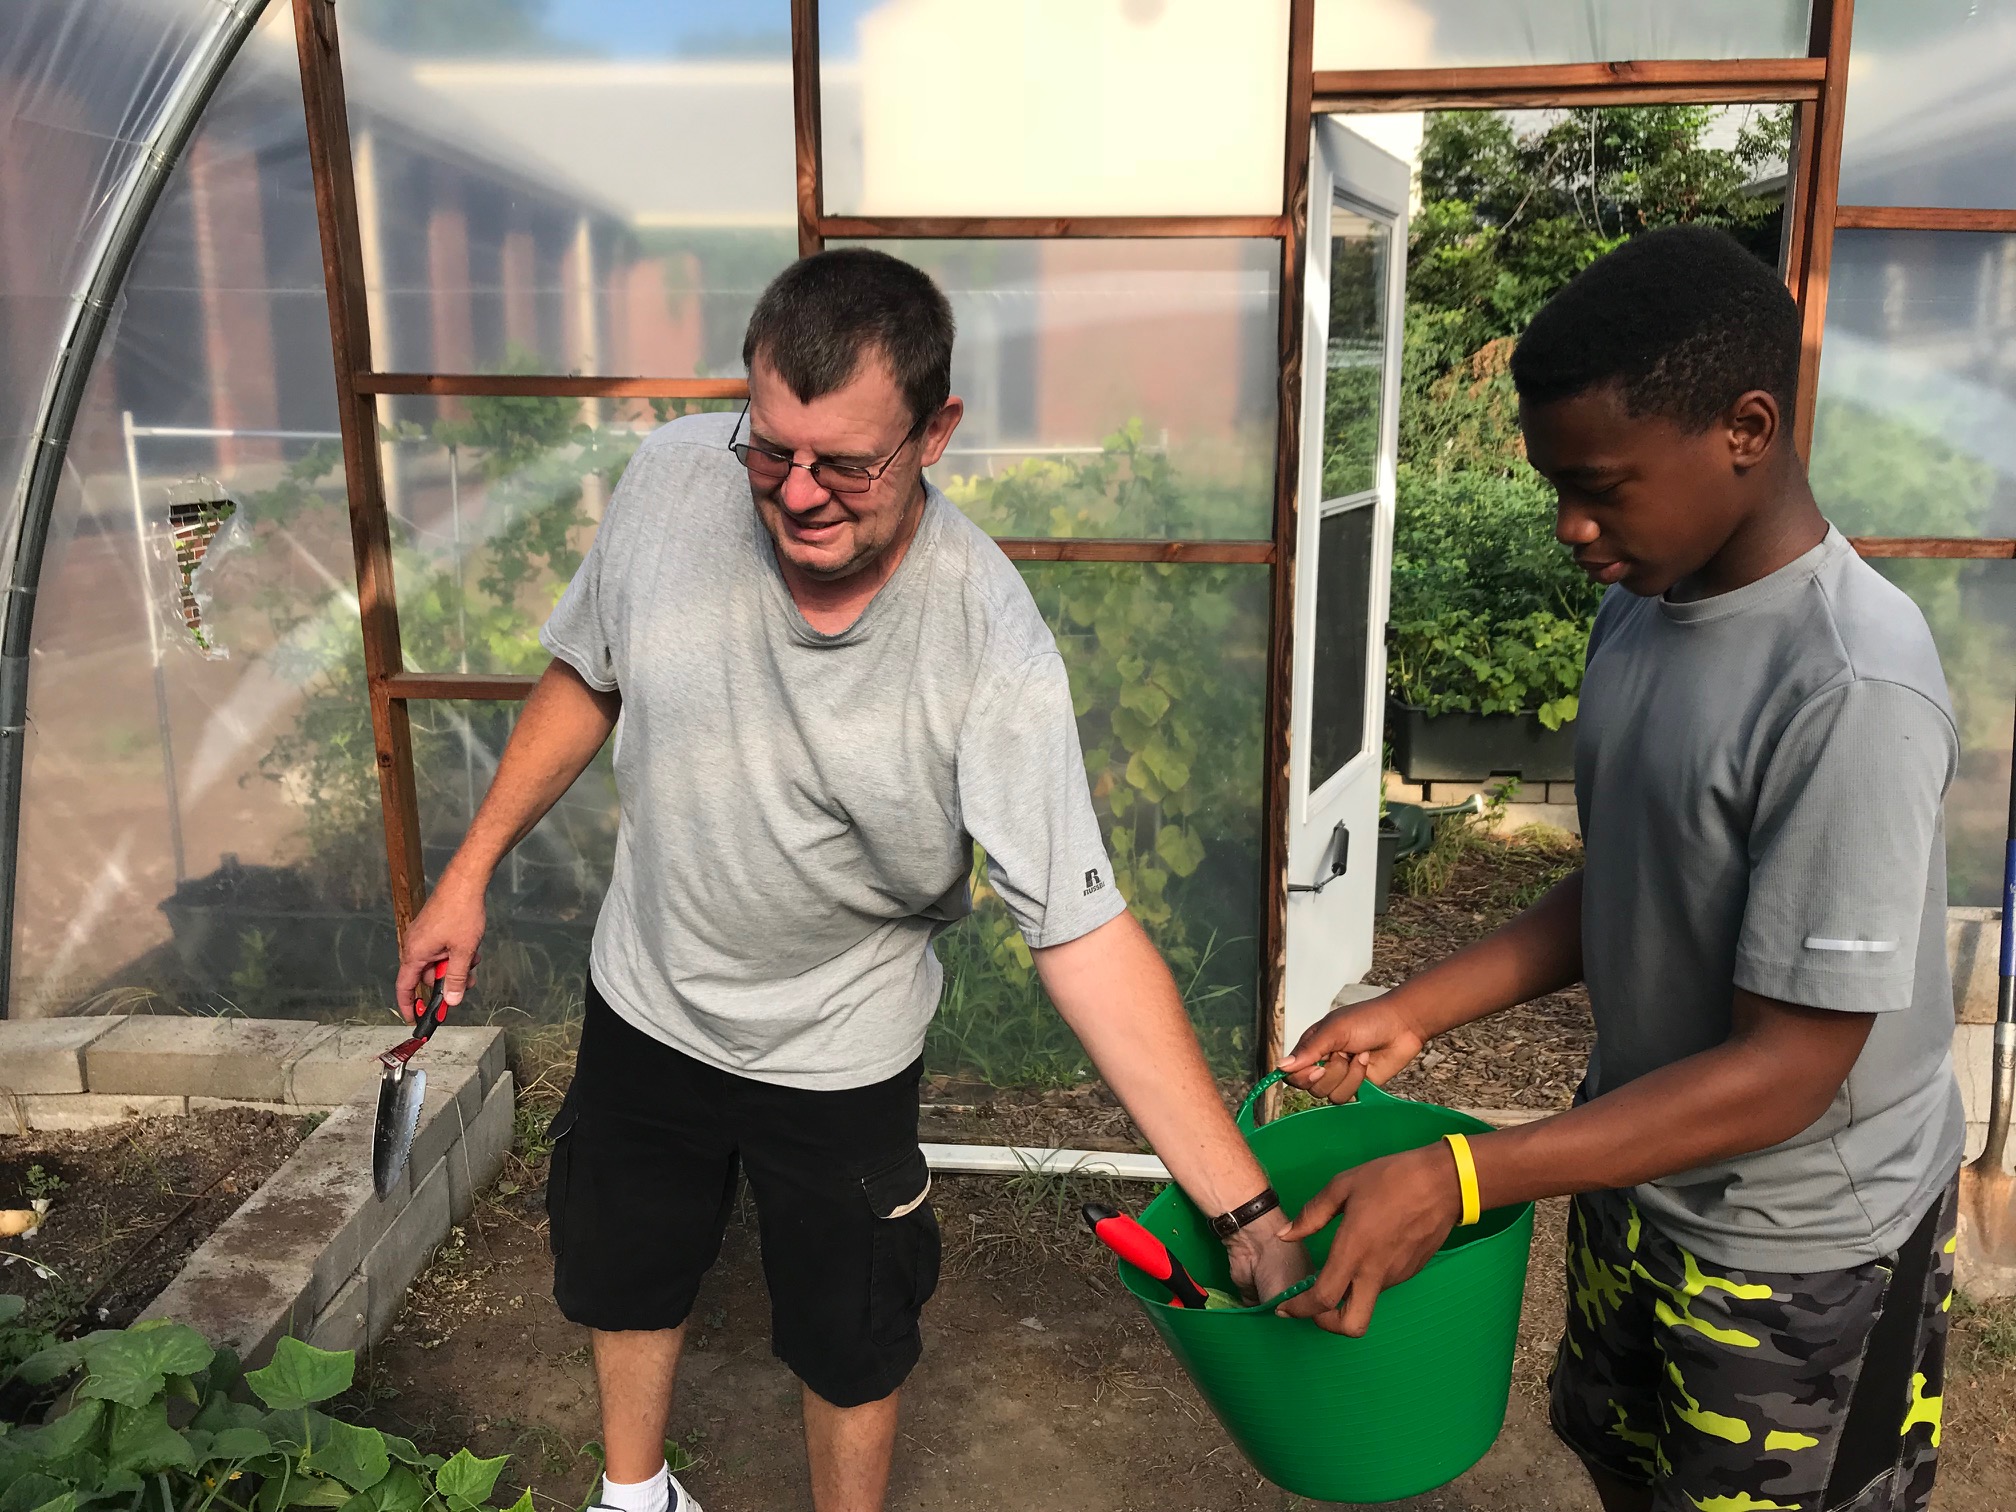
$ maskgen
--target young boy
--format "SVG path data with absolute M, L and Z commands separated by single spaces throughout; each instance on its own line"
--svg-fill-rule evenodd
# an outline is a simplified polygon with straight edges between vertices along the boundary
M 1416 1272 L 1463 1216 L 1467 1181 L 1474 1210 L 1570 1193 L 1567 1323 L 1552 1381 L 1552 1423 L 1588 1467 L 1606 1510 L 1884 1512 L 1926 1506 L 1935 1467 L 1963 1116 L 1952 1062 L 1942 802 L 1958 753 L 1941 667 L 1922 616 L 1821 517 L 1792 443 L 1800 319 L 1773 273 L 1720 232 L 1677 227 L 1642 236 L 1586 269 L 1537 315 L 1512 359 L 1529 459 L 1558 492 L 1556 536 L 1608 592 L 1591 635 L 1577 727 L 1576 783 L 1586 864 L 1511 924 L 1374 1001 L 1339 1010 L 1311 1029 L 1283 1063 L 1295 1085 L 1340 1100 L 1396 1074 L 1433 1035 L 1584 980 L 1595 1012 L 1596 1045 L 1573 1111 L 1471 1141 L 1471 1167 L 1446 1143 L 1375 1162 L 1336 1178 L 1285 1231 L 1300 1238 L 1345 1212 L 1319 1285 L 1283 1309 L 1349 1335 L 1365 1331 L 1379 1290 Z

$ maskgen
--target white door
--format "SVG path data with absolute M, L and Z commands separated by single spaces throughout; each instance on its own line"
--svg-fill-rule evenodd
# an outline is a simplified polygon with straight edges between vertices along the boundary
M 1393 524 L 1409 166 L 1329 117 L 1315 122 L 1305 282 L 1304 387 L 1295 580 L 1286 954 L 1286 1047 L 1327 1011 L 1339 989 L 1362 978 L 1371 961 L 1379 802 L 1383 777 L 1384 647 Z

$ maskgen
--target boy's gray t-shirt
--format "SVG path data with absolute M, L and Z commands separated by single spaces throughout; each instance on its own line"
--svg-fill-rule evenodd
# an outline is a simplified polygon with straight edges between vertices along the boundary
M 1577 799 L 1584 832 L 1583 963 L 1598 1030 L 1583 1095 L 1600 1095 L 1729 1037 L 1733 986 L 1789 1003 L 1876 1016 L 1863 1053 L 1824 1117 L 1783 1145 L 1639 1186 L 1634 1195 L 1649 1221 L 1704 1258 L 1735 1267 L 1790 1272 L 1841 1268 L 1893 1252 L 1951 1179 L 1963 1153 L 1964 1119 L 1950 1051 L 1954 1020 L 1945 942 L 1946 864 L 1941 803 L 1957 763 L 1957 738 L 1938 656 L 1919 610 L 1832 530 L 1819 546 L 1759 582 L 1717 597 L 1680 603 L 1610 591 L 1595 620 L 1576 728 Z
M 647 437 L 627 467 L 585 560 L 544 628 L 541 642 L 595 688 L 623 695 L 614 756 L 620 819 L 612 879 L 594 934 L 590 971 L 613 1009 L 639 1029 L 706 1063 L 743 1076 L 812 1090 L 863 1086 L 897 1074 L 919 1055 L 942 985 L 931 937 L 967 913 L 974 842 L 986 849 L 991 883 L 1032 946 L 1053 946 L 1084 935 L 1125 910 L 1092 808 L 1064 665 L 1026 585 L 998 547 L 934 488 L 903 562 L 850 628 L 830 636 L 811 629 L 791 600 L 741 466 L 726 448 L 735 416 L 706 414 L 678 420 Z

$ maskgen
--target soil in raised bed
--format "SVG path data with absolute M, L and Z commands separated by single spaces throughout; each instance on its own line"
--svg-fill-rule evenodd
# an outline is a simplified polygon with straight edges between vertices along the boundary
M 33 1234 L 0 1243 L 17 1257 L 0 1266 L 0 1292 L 24 1296 L 30 1303 L 29 1320 L 47 1329 L 117 1327 L 131 1323 L 179 1270 L 192 1252 L 287 1159 L 318 1117 L 232 1107 L 173 1117 L 138 1119 L 86 1131 L 38 1131 L 0 1139 L 0 1208 L 27 1207 L 34 1196 L 48 1196 L 49 1214 Z

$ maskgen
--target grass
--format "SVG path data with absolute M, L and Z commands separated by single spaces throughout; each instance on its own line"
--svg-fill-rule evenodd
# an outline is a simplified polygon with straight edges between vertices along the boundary
M 1990 1367 L 2005 1369 L 2016 1365 L 2016 1297 L 1976 1300 L 1957 1290 L 1953 1294 L 1952 1323 L 1952 1340 L 1956 1363 L 1972 1368 Z
M 1393 883 L 1400 894 L 1415 898 L 1440 897 L 1447 892 L 1460 865 L 1469 857 L 1490 861 L 1488 893 L 1473 900 L 1481 907 L 1509 914 L 1527 908 L 1582 864 L 1580 840 L 1567 832 L 1543 825 L 1530 826 L 1507 837 L 1493 831 L 1517 793 L 1519 782 L 1508 779 L 1491 792 L 1482 815 L 1451 815 L 1435 822 L 1433 843 L 1427 851 L 1397 861 Z

